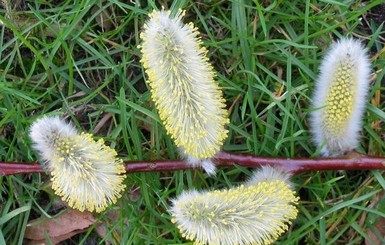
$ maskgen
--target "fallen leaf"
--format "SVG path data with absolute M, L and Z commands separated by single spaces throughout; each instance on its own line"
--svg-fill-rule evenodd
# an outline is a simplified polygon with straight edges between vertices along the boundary
M 51 239 L 54 244 L 56 244 L 69 238 L 75 235 L 86 231 L 88 227 L 92 225 L 96 222 L 96 218 L 92 214 L 88 212 L 82 212 L 75 210 L 71 209 L 67 209 L 67 210 L 53 218 L 49 218 L 45 217 L 33 220 L 31 220 L 27 226 L 25 234 L 25 238 L 31 240 L 27 242 L 30 244 L 45 244 L 45 234 Z

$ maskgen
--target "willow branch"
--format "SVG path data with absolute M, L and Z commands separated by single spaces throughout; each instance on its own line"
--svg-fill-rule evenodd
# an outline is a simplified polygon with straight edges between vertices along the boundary
M 294 174 L 305 171 L 332 170 L 368 170 L 372 169 L 385 170 L 385 158 L 354 154 L 339 158 L 286 158 L 264 157 L 242 154 L 234 154 L 225 152 L 221 152 L 216 155 L 215 160 L 218 167 L 230 167 L 236 165 L 247 167 L 257 167 L 267 165 L 277 167 Z M 192 169 L 192 166 L 181 160 L 156 160 L 154 161 L 131 161 L 125 163 L 127 173 L 143 172 L 170 171 Z M 40 165 L 36 163 L 0 162 L 0 176 L 4 176 L 18 174 L 39 173 L 44 172 Z

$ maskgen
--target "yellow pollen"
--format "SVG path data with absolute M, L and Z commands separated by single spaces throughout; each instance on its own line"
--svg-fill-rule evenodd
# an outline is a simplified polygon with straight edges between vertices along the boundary
M 345 133 L 343 130 L 346 124 L 349 120 L 351 116 L 353 108 L 356 89 L 354 81 L 355 77 L 348 76 L 346 71 L 349 71 L 349 74 L 354 74 L 354 72 L 348 62 L 346 63 L 340 64 L 340 67 L 336 69 L 336 71 L 333 77 L 335 78 L 331 86 L 326 100 L 325 117 L 325 127 L 331 135 L 338 136 Z

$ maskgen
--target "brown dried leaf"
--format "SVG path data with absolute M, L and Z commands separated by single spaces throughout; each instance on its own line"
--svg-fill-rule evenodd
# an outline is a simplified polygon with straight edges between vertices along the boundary
M 61 242 L 71 238 L 72 237 L 78 234 L 83 233 L 87 231 L 87 229 L 82 229 L 84 230 L 79 230 L 62 235 L 56 237 L 50 238 L 50 242 L 55 245 L 60 243 Z M 44 245 L 48 244 L 46 239 L 42 239 L 40 240 L 25 240 L 25 244 L 28 245 Z
M 44 234 L 47 234 L 51 239 L 54 244 L 67 239 L 75 235 L 85 231 L 89 227 L 96 222 L 96 218 L 93 217 L 91 213 L 87 212 L 81 212 L 73 209 L 69 209 L 52 219 L 46 217 L 37 219 L 30 221 L 27 226 L 25 234 L 25 238 L 31 240 L 32 244 L 38 243 L 42 243 L 46 242 Z

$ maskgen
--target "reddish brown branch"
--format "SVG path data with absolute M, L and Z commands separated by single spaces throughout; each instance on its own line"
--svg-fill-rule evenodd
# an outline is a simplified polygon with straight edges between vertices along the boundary
M 246 167 L 256 167 L 266 165 L 274 166 L 290 172 L 295 173 L 306 171 L 329 170 L 365 170 L 374 169 L 385 170 L 385 158 L 354 154 L 340 158 L 284 158 L 262 157 L 252 155 L 238 154 L 234 154 L 225 152 L 221 152 L 216 155 L 217 166 L 220 167 L 232 166 L 236 164 Z M 191 169 L 194 168 L 181 160 L 167 160 L 165 161 L 136 161 L 126 162 L 126 169 L 127 173 L 140 172 L 169 171 Z M 0 162 L 0 176 L 3 176 L 15 174 L 38 173 L 43 171 L 39 164 L 35 163 L 24 163 Z
M 34 163 L 16 162 L 0 162 L 0 176 L 4 176 L 16 174 L 39 173 L 43 171 L 41 167 L 38 163 Z

